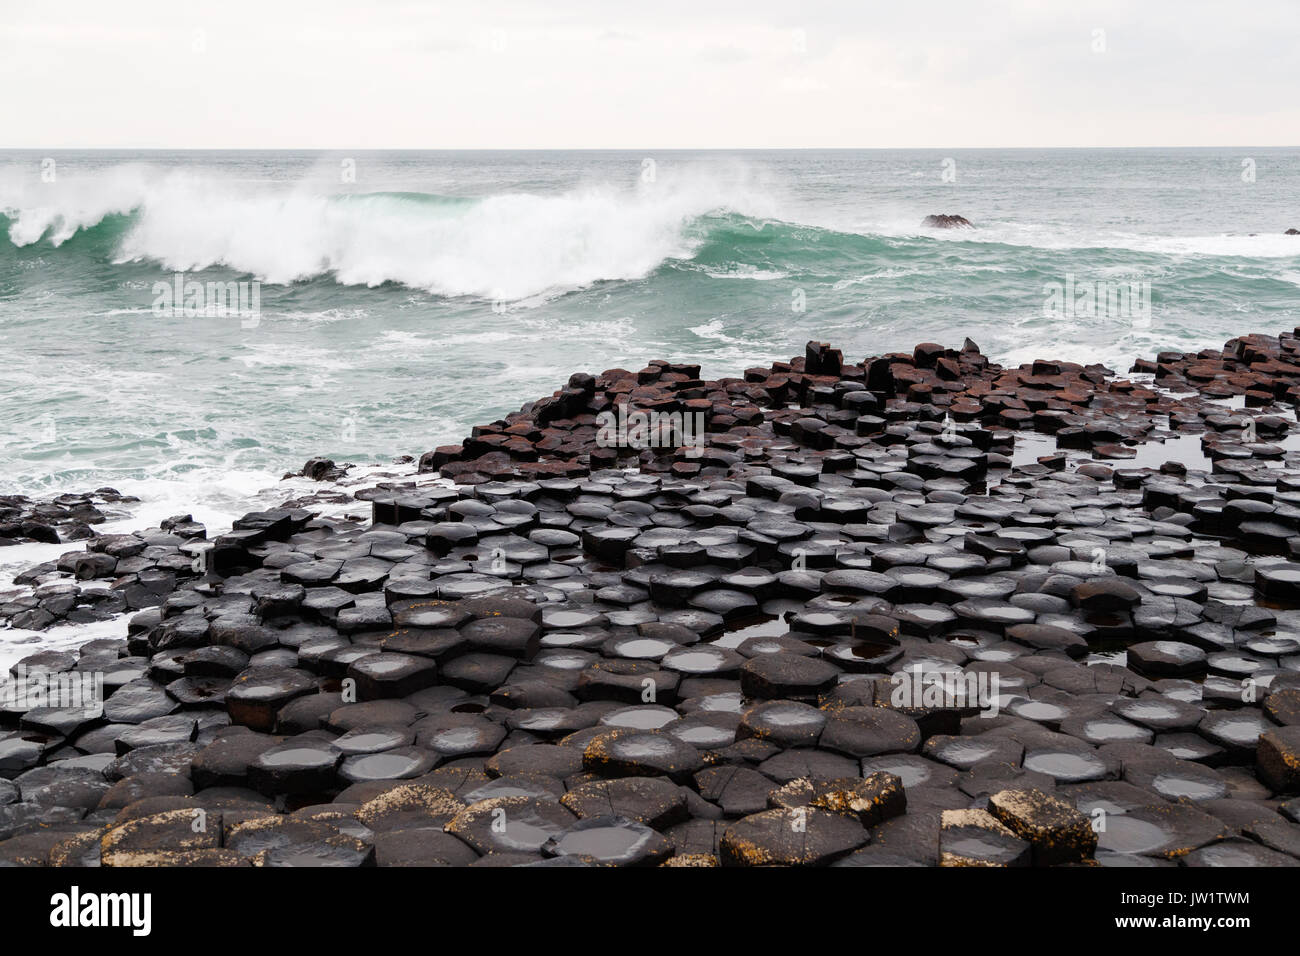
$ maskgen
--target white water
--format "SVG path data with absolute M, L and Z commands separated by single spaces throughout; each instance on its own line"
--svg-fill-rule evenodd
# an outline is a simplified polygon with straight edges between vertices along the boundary
M 702 215 L 723 210 L 758 217 L 771 214 L 775 202 L 740 168 L 719 174 L 692 173 L 635 180 L 629 185 L 587 184 L 558 193 L 501 192 L 470 199 L 363 192 L 313 176 L 291 185 L 248 183 L 213 171 L 164 169 L 131 163 L 53 185 L 8 170 L 0 179 L 0 211 L 10 218 L 9 240 L 19 247 L 45 240 L 56 247 L 110 215 L 134 213 L 134 222 L 117 249 L 117 262 L 148 261 L 179 272 L 224 266 L 276 285 L 332 274 L 341 284 L 374 287 L 390 281 L 444 296 L 471 296 L 511 302 L 583 288 L 597 281 L 639 279 L 670 258 L 689 258 L 699 241 L 688 228 Z

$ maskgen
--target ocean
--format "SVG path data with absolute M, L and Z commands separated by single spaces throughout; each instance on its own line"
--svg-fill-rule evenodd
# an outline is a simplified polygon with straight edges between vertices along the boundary
M 651 358 L 700 362 L 710 378 L 802 354 L 807 339 L 831 341 L 852 361 L 930 340 L 958 347 L 967 336 L 999 363 L 1048 358 L 1107 363 L 1123 373 L 1138 354 L 1216 347 L 1236 333 L 1286 331 L 1300 323 L 1300 237 L 1282 234 L 1300 223 L 1300 149 L 1237 149 L 518 152 L 0 152 L 0 493 L 48 494 L 110 485 L 141 498 L 150 516 L 189 511 L 218 525 L 272 495 L 281 476 L 317 454 L 363 464 L 423 453 L 562 385 L 572 371 L 641 367 Z M 244 306 L 218 314 L 183 307 L 185 283 L 238 285 Z M 1103 284 L 1098 308 L 1061 308 L 1060 290 Z M 923 229 L 925 215 L 965 215 L 974 229 Z M 1133 289 L 1136 299 L 1106 308 L 1105 283 Z

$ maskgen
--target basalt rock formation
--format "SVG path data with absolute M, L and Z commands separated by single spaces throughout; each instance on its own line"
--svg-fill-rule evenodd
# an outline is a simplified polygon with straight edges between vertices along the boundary
M 105 535 L 19 576 L 0 616 L 21 628 L 53 627 L 107 601 L 132 611 L 125 637 L 31 655 L 17 666 L 29 690 L 100 684 L 100 709 L 18 695 L 0 701 L 0 862 L 33 865 L 672 865 L 1298 865 L 1300 853 L 1300 460 L 1293 439 L 1300 375 L 1300 337 L 1289 334 L 1235 338 L 1219 351 L 1161 354 L 1125 379 L 1102 367 L 1047 361 L 1003 369 L 968 342 L 956 350 L 935 344 L 855 362 L 817 341 L 793 360 L 710 381 L 689 363 L 575 375 L 560 390 L 421 458 L 420 469 L 350 491 L 369 519 L 315 514 L 308 504 L 249 514 L 212 540 L 187 515 L 131 535 Z M 602 440 L 601 415 L 616 409 L 703 417 L 702 442 L 623 447 Z
M 137 498 L 122 495 L 114 489 L 106 487 L 92 492 L 77 494 L 63 494 L 48 500 L 36 501 L 21 495 L 0 495 L 0 548 L 26 542 L 57 543 L 84 539 L 94 536 L 92 526 L 101 524 L 113 517 L 126 517 L 126 512 L 117 512 L 104 506 L 135 503 Z

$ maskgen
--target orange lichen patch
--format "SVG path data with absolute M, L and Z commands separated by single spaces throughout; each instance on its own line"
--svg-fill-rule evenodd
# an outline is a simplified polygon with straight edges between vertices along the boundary
M 674 867 L 678 868 L 693 867 L 717 867 L 721 864 L 715 856 L 708 854 L 686 854 L 671 857 L 659 866 L 664 867 Z
M 85 865 L 82 861 L 96 855 L 104 831 L 94 830 L 78 834 L 60 842 L 49 850 L 48 865 L 54 867 L 61 867 Z
M 1291 793 L 1300 792 L 1300 724 L 1269 730 L 1260 736 L 1256 753 L 1259 776 L 1270 788 L 1279 793 Z
M 769 794 L 768 801 L 770 806 L 775 809 L 790 809 L 808 806 L 811 802 L 814 791 L 814 784 L 812 779 L 808 777 L 801 777 L 790 781 L 779 788 L 772 790 Z
M 906 798 L 901 778 L 886 772 L 876 772 L 865 778 L 846 778 L 820 783 L 814 786 L 811 801 L 812 806 L 838 813 L 855 815 L 865 826 L 873 826 L 906 811 Z
M 240 833 L 247 834 L 276 828 L 280 826 L 285 818 L 278 814 L 268 814 L 251 817 L 231 824 L 227 822 L 223 835 L 224 841 L 228 842 Z
M 1264 701 L 1263 708 L 1266 715 L 1277 724 L 1288 726 L 1295 726 L 1300 725 L 1300 688 L 1291 687 L 1272 691 Z
M 906 812 L 906 798 L 901 779 L 893 774 L 878 771 L 865 778 L 842 778 L 831 780 L 816 780 L 806 777 L 798 778 L 771 792 L 769 796 L 769 805 L 779 808 L 812 807 L 854 817 L 867 827 L 873 826 Z
M 457 814 L 466 807 L 465 802 L 456 797 L 448 790 L 423 784 L 407 784 L 388 790 L 365 803 L 356 813 L 357 819 L 367 826 L 373 826 L 383 817 L 397 813 L 408 813 L 427 814 L 430 818 L 430 826 L 436 820 Z
M 179 851 L 163 851 L 120 853 L 102 857 L 102 865 L 116 867 L 236 867 L 249 865 L 249 861 L 230 850 L 219 848 Z
M 133 819 L 108 827 L 101 839 L 101 864 L 106 867 L 119 866 L 162 865 L 154 859 L 159 855 L 218 849 L 220 842 L 221 826 L 219 816 L 197 828 L 195 809 L 180 808 Z

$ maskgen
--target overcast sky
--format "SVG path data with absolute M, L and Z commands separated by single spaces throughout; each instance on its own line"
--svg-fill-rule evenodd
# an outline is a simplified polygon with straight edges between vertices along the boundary
M 1204 0 L 891 0 L 543 0 L 440 3 L 411 0 L 59 0 L 37 3 L 0 0 L 0 147 L 347 148 L 514 148 L 875 147 L 1295 145 L 1300 136 L 1300 5 L 1294 0 L 1215 2 Z

